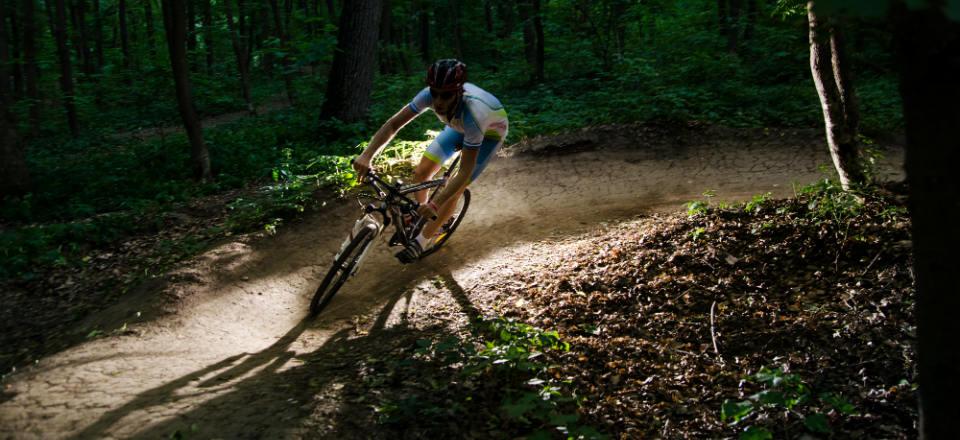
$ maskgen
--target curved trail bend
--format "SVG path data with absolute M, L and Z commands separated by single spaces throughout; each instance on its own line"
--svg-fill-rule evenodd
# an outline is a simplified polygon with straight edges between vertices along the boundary
M 166 438 L 176 431 L 195 438 L 317 437 L 316 419 L 323 419 L 325 407 L 337 406 L 337 390 L 344 386 L 318 373 L 318 369 L 344 368 L 336 363 L 354 329 L 354 318 L 390 306 L 377 324 L 382 327 L 396 326 L 401 307 L 412 307 L 411 292 L 434 279 L 438 272 L 464 286 L 508 273 L 511 258 L 522 259 L 531 243 L 585 233 L 600 224 L 666 209 L 675 210 L 707 189 L 716 191 L 716 200 L 742 200 L 767 191 L 777 196 L 793 195 L 791 182 L 808 183 L 820 177 L 817 166 L 831 163 L 826 148 L 816 135 L 785 137 L 757 135 L 750 142 L 701 136 L 693 141 L 657 142 L 600 131 L 599 135 L 573 135 L 538 153 L 516 153 L 497 158 L 473 187 L 474 203 L 460 230 L 446 248 L 417 265 L 404 267 L 395 261 L 383 238 L 379 239 L 356 278 L 350 281 L 317 320 L 305 320 L 309 298 L 358 211 L 352 199 L 338 201 L 330 208 L 265 239 L 242 238 L 206 252 L 172 275 L 164 293 L 178 298 L 176 311 L 136 325 L 118 335 L 94 339 L 50 357 L 7 378 L 0 400 L 0 438 Z M 115 307 L 126 315 L 143 306 L 143 301 L 132 299 Z M 900 152 L 894 149 L 886 175 L 899 176 Z

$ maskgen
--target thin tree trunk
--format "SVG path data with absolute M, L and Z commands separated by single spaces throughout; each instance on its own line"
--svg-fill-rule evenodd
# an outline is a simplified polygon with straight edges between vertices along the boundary
M 331 22 L 336 22 L 337 16 L 335 8 L 334 1 L 332 0 L 326 0 L 326 4 L 328 15 L 329 17 Z
M 419 3 L 419 10 L 418 12 L 420 28 L 420 49 L 422 61 L 425 63 L 432 63 L 432 58 L 430 52 L 430 21 L 428 3 L 422 0 Z
M 737 53 L 739 46 L 739 36 L 741 27 L 740 20 L 741 0 L 729 0 L 729 12 L 727 34 L 727 50 L 731 53 Z
M 146 35 L 147 45 L 149 52 L 152 58 L 156 54 L 155 45 L 155 34 L 154 21 L 152 11 L 152 6 L 153 0 L 144 0 L 144 8 L 146 27 Z
M 118 0 L 118 17 L 120 34 L 122 57 L 122 66 L 125 70 L 130 67 L 130 59 L 129 42 L 126 18 L 126 0 Z
M 242 95 L 245 101 L 249 113 L 255 114 L 255 109 L 252 103 L 250 92 L 249 71 L 249 47 L 248 29 L 245 29 L 244 10 L 244 0 L 238 0 L 238 13 L 237 22 L 235 25 L 233 12 L 231 4 L 233 0 L 226 0 L 223 2 L 225 9 L 228 29 L 231 36 L 231 42 L 234 52 L 240 77 Z
M 955 316 L 960 307 L 960 279 L 957 275 L 957 250 L 960 246 L 960 181 L 956 170 L 960 159 L 956 130 L 960 125 L 960 82 L 960 25 L 937 10 L 908 10 L 904 7 L 890 15 L 898 22 L 896 35 L 900 81 L 906 131 L 906 156 L 905 165 L 909 190 L 909 208 L 911 216 L 913 269 L 916 286 L 916 313 L 919 390 L 919 438 L 928 440 L 956 438 L 959 413 L 956 401 L 960 388 L 957 374 L 960 357 L 956 336 L 960 331 L 960 320 Z
M 65 0 L 55 0 L 55 36 L 58 60 L 60 65 L 60 86 L 63 97 L 63 104 L 65 108 L 69 130 L 74 137 L 79 136 L 79 127 L 74 98 L 74 89 L 72 75 L 72 69 L 69 51 L 67 44 L 66 25 L 67 27 Z
M 845 190 L 854 185 L 864 183 L 865 179 L 861 164 L 857 135 L 847 124 L 846 115 L 857 112 L 854 110 L 844 109 L 844 101 L 839 90 L 832 63 L 833 58 L 831 53 L 829 29 L 814 12 L 814 1 L 809 1 L 808 6 L 810 56 L 811 73 L 821 102 L 826 130 L 826 135 L 830 152 L 842 186 Z M 850 100 L 846 104 L 854 104 Z
M 15 114 L 11 109 L 13 102 L 9 79 L 9 59 L 6 24 L 7 7 L 0 3 L 0 201 L 9 196 L 18 196 L 23 194 L 29 189 L 29 174 L 25 159 L 24 146 L 17 134 L 17 122 Z M 12 16 L 16 11 L 8 11 Z
M 289 52 L 286 32 L 278 5 L 278 0 L 269 0 L 270 6 L 272 10 L 274 19 L 274 26 L 282 48 L 285 54 Z M 281 61 L 283 64 L 283 70 L 282 75 L 284 80 L 288 101 L 292 106 L 295 102 L 295 93 L 291 79 L 290 64 L 289 58 L 285 55 Z
M 492 0 L 485 0 L 483 5 L 484 7 L 484 16 L 485 20 L 486 30 L 488 34 L 492 34 L 494 32 L 493 19 L 493 13 L 491 4 L 490 4 Z
M 39 101 L 39 76 L 37 63 L 36 40 L 37 30 L 35 12 L 35 0 L 22 0 L 23 27 L 24 69 L 26 96 L 29 101 L 28 109 L 31 131 L 31 137 L 36 137 L 39 133 L 40 124 Z
M 530 15 L 530 10 L 532 6 L 531 0 L 521 0 L 518 4 L 517 9 L 521 23 L 522 29 L 524 49 L 524 55 L 528 66 L 532 71 L 535 62 L 536 50 L 536 44 L 534 27 Z
M 744 0 L 747 2 L 746 19 L 744 27 L 743 42 L 752 40 L 757 19 L 758 11 L 758 0 Z
M 208 75 L 213 75 L 214 51 L 212 5 L 212 0 L 203 0 L 203 16 L 202 23 L 204 30 L 204 43 L 206 55 L 206 70 Z
M 95 18 L 94 20 L 95 24 L 94 37 L 95 41 L 96 63 L 96 72 L 101 73 L 105 63 L 103 50 L 102 13 L 100 6 L 100 0 L 93 0 Z
M 392 13 L 391 9 L 392 5 L 392 0 L 382 0 L 382 6 L 379 37 L 380 42 L 379 55 L 379 65 L 381 74 L 387 74 L 394 73 L 395 69 L 393 65 L 393 51 L 392 42 L 393 38 L 392 31 Z
M 717 0 L 718 8 L 718 27 L 719 33 L 722 37 L 726 37 L 729 31 L 729 19 L 727 7 L 727 0 Z
M 197 72 L 197 67 L 196 58 L 195 54 L 197 45 L 196 24 L 196 15 L 195 0 L 185 0 L 186 4 L 186 46 L 188 63 L 191 72 Z
M 533 0 L 534 28 L 536 39 L 535 64 L 534 77 L 535 81 L 540 82 L 544 81 L 545 77 L 544 71 L 545 67 L 545 51 L 544 34 L 541 15 L 542 13 L 540 2 L 540 0 Z
M 453 32 L 454 52 L 457 59 L 463 59 L 464 55 L 461 16 L 461 3 L 455 1 L 450 3 Z
M 10 52 L 8 60 L 11 64 L 9 66 L 9 70 L 13 80 L 13 87 L 12 91 L 14 98 L 18 101 L 23 98 L 24 94 L 23 61 L 21 55 L 21 45 L 20 41 L 21 35 L 20 23 L 18 19 L 18 15 L 15 7 L 12 4 L 8 13 L 10 20 Z
M 501 25 L 500 29 L 496 33 L 498 38 L 508 38 L 513 32 L 515 23 L 513 14 L 514 14 L 513 2 L 501 1 L 497 1 L 496 4 L 497 20 Z
M 375 70 L 374 66 L 380 16 L 382 8 L 379 0 L 352 0 L 345 3 L 340 18 L 337 45 L 327 87 L 326 98 L 321 111 L 321 119 L 335 118 L 345 123 L 352 123 L 362 118 L 368 111 Z
M 858 102 L 853 84 L 852 72 L 850 68 L 851 62 L 847 53 L 847 47 L 845 35 L 841 23 L 835 23 L 830 28 L 830 39 L 831 61 L 833 75 L 836 82 L 842 106 L 844 121 L 850 132 L 856 137 L 859 133 L 859 127 L 860 119 Z
M 186 32 L 185 8 L 182 0 L 162 0 L 162 9 L 168 49 L 175 82 L 178 106 L 191 146 L 191 159 L 194 177 L 208 182 L 212 177 L 209 153 L 203 139 L 201 124 L 193 106 L 185 48 Z

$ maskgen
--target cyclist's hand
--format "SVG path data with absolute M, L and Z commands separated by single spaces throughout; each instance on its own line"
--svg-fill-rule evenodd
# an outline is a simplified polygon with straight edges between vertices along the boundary
M 438 209 L 436 205 L 432 202 L 428 202 L 419 206 L 417 211 L 420 216 L 426 219 L 431 220 L 435 220 L 438 215 Z
M 355 157 L 351 164 L 356 174 L 358 182 L 362 182 L 364 178 L 367 174 L 371 168 L 369 159 L 365 159 L 362 155 Z

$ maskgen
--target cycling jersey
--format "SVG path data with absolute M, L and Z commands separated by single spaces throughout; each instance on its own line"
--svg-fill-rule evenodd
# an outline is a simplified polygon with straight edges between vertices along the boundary
M 425 157 L 437 163 L 442 164 L 452 157 L 459 148 L 479 149 L 477 163 L 471 176 L 470 182 L 475 181 L 503 143 L 508 133 L 508 123 L 507 114 L 499 100 L 489 93 L 471 83 L 465 83 L 462 102 L 452 120 L 448 121 L 443 115 L 437 114 L 438 118 L 447 126 L 428 147 L 424 153 Z M 408 105 L 411 110 L 418 114 L 432 106 L 432 97 L 428 86 L 420 91 Z
M 478 149 L 486 138 L 501 141 L 506 138 L 508 127 L 507 113 L 498 99 L 491 94 L 471 83 L 465 83 L 462 102 L 452 120 L 448 121 L 443 115 L 437 114 L 440 121 L 463 135 L 463 148 Z M 418 114 L 427 109 L 432 107 L 432 97 L 428 86 L 417 94 L 409 104 L 409 108 Z

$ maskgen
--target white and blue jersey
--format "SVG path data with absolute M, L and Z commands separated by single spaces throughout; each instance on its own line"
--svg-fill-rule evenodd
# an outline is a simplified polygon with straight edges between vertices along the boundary
M 471 83 L 465 83 L 462 101 L 452 119 L 448 121 L 444 115 L 436 114 L 446 127 L 428 148 L 424 155 L 431 160 L 441 164 L 450 158 L 460 148 L 479 150 L 477 163 L 470 181 L 475 181 L 490 159 L 503 143 L 508 133 L 508 124 L 507 113 L 498 99 L 491 94 Z M 418 115 L 426 109 L 432 109 L 432 97 L 428 86 L 420 91 L 407 106 Z

